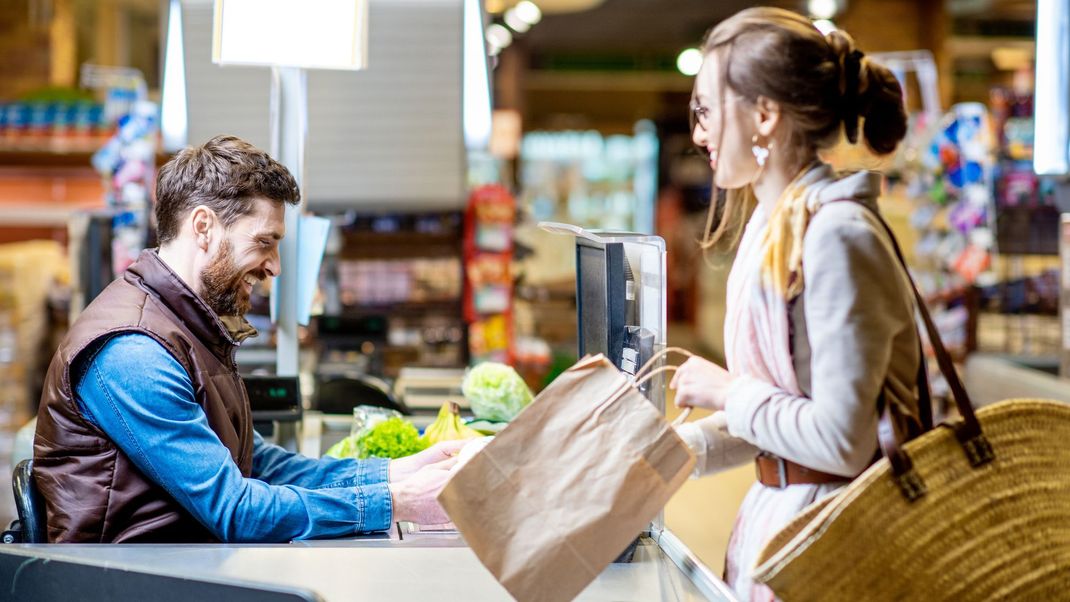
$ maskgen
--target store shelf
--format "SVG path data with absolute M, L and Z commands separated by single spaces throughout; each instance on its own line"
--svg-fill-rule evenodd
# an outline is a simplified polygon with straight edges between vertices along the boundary
M 90 167 L 92 155 L 102 146 L 102 142 L 95 141 L 91 143 L 75 143 L 69 146 L 27 145 L 0 145 L 0 167 Z M 172 155 L 157 153 L 156 158 L 156 165 L 161 167 Z
M 450 313 L 455 314 L 460 320 L 462 309 L 460 300 L 451 300 L 447 301 L 439 301 L 394 303 L 379 305 L 345 306 L 341 315 L 348 317 L 362 317 L 372 315 L 411 315 L 444 314 Z
M 340 259 L 403 259 L 431 257 L 459 256 L 462 251 L 458 233 L 436 234 L 390 233 L 376 233 L 360 232 L 346 235 L 345 246 L 339 255 Z

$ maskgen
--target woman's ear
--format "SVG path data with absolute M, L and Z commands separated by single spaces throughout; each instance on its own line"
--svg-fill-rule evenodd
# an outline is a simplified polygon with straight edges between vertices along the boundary
M 754 106 L 754 112 L 755 126 L 758 136 L 764 139 L 772 139 L 780 123 L 782 114 L 781 110 L 781 106 L 778 102 L 763 96 L 759 96 Z
M 190 217 L 191 224 L 195 238 L 195 242 L 200 249 L 207 251 L 212 242 L 213 232 L 217 222 L 218 218 L 213 210 L 203 205 L 199 205 L 192 210 Z

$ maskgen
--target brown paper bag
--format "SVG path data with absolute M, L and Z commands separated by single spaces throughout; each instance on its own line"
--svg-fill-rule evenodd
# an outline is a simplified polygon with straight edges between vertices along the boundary
M 558 378 L 482 451 L 456 472 L 438 498 L 451 519 L 483 564 L 516 599 L 522 602 L 571 600 L 590 584 L 651 521 L 688 477 L 696 459 L 661 414 L 603 355 L 584 358 Z

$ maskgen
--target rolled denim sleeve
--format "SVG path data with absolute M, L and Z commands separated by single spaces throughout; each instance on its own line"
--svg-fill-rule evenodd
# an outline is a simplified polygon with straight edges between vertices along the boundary
M 311 488 L 284 482 L 269 483 L 255 478 L 244 478 L 228 450 L 210 428 L 202 408 L 196 403 L 192 381 L 182 366 L 158 342 L 142 334 L 128 334 L 109 339 L 89 361 L 75 390 L 81 409 L 147 477 L 159 485 L 219 539 L 226 542 L 284 542 L 289 540 L 337 537 L 387 529 L 391 522 L 392 509 L 390 492 L 384 478 L 371 483 L 369 471 L 385 474 L 385 464 L 369 463 L 363 470 L 353 469 L 349 477 L 355 483 L 368 477 L 368 483 L 349 486 L 337 481 L 329 488 Z M 274 462 L 263 459 L 280 476 L 289 463 L 267 449 Z
M 388 479 L 389 459 L 373 458 L 365 460 L 326 458 L 313 459 L 266 442 L 259 433 L 254 433 L 254 448 L 252 477 L 274 485 L 294 485 L 311 489 L 325 489 L 341 487 L 353 487 L 385 483 Z

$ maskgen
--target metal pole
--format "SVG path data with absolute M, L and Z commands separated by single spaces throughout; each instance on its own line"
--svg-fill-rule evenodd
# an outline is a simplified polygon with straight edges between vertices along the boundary
M 307 135 L 307 74 L 303 69 L 291 67 L 271 67 L 271 155 L 287 167 L 296 179 L 299 186 L 303 191 L 305 147 Z M 281 271 L 276 288 L 276 314 L 277 376 L 297 376 L 299 370 L 297 316 L 297 277 L 298 247 L 300 237 L 299 220 L 304 202 L 298 206 L 285 206 L 286 235 L 280 245 Z

